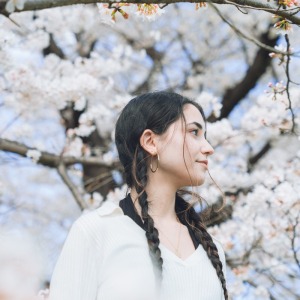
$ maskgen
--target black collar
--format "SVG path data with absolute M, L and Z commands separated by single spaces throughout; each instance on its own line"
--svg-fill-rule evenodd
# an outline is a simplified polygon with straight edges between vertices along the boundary
M 133 221 L 143 229 L 144 229 L 142 220 L 140 216 L 138 214 L 131 199 L 130 193 L 128 194 L 127 194 L 126 198 L 122 199 L 119 203 L 120 208 L 123 210 L 124 215 L 126 215 L 130 217 Z
M 141 218 L 138 214 L 131 199 L 130 192 L 126 197 L 119 202 L 119 206 L 123 211 L 124 215 L 126 215 L 130 217 L 135 223 L 143 229 L 144 229 L 143 222 Z M 187 225 L 188 230 L 193 242 L 195 249 L 197 248 L 200 243 L 197 240 L 194 233 L 190 227 L 188 223 L 184 222 L 183 223 L 186 227 Z

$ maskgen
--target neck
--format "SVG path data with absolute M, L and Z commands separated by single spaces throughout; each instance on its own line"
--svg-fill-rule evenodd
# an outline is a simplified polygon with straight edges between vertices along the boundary
M 176 221 L 175 202 L 175 196 L 177 188 L 176 187 L 166 183 L 165 181 L 156 182 L 153 178 L 149 178 L 149 181 L 145 190 L 147 194 L 147 199 L 149 202 L 149 209 L 148 214 L 156 221 L 162 222 Z M 131 197 L 133 201 L 139 215 L 141 216 L 141 209 L 137 197 L 137 191 L 133 188 L 131 190 Z

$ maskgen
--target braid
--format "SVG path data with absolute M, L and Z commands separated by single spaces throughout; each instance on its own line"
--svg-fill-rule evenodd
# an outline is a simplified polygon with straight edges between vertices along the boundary
M 195 235 L 196 239 L 200 242 L 207 254 L 213 266 L 216 270 L 217 275 L 221 283 L 224 293 L 225 300 L 229 299 L 228 298 L 228 294 L 226 286 L 226 282 L 223 271 L 222 267 L 222 263 L 219 256 L 217 248 L 213 241 L 211 236 L 207 231 L 201 218 L 199 214 L 197 214 L 193 207 L 189 205 L 186 201 L 177 194 L 176 199 L 175 207 L 176 213 L 181 222 L 184 223 L 188 222 Z
M 162 270 L 163 260 L 161 256 L 161 252 L 159 246 L 159 237 L 158 230 L 154 226 L 154 222 L 152 218 L 148 213 L 148 207 L 147 194 L 145 188 L 148 179 L 147 174 L 147 165 L 146 161 L 145 152 L 138 146 L 137 146 L 134 159 L 135 163 L 133 165 L 133 173 L 135 181 L 135 187 L 137 191 L 138 195 L 138 199 L 141 209 L 141 213 L 142 219 L 144 223 L 144 227 L 152 261 L 154 265 L 154 269 L 156 274 L 157 282 L 158 286 L 160 287 L 162 276 Z

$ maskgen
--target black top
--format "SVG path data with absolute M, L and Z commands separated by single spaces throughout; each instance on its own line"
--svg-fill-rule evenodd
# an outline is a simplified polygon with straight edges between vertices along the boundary
M 141 218 L 138 214 L 131 199 L 130 194 L 129 194 L 125 197 L 127 198 L 122 199 L 119 203 L 120 208 L 123 210 L 124 215 L 126 215 L 130 217 L 133 221 L 143 229 L 144 229 L 143 223 Z M 193 231 L 192 230 L 189 225 L 189 224 L 184 221 L 183 224 L 183 225 L 187 226 L 190 235 L 196 250 L 199 245 L 201 243 L 197 241 Z

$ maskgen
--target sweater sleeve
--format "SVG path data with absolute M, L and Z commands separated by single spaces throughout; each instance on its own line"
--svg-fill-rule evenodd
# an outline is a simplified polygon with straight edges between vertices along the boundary
M 97 300 L 97 286 L 99 266 L 98 261 L 98 252 L 96 248 L 96 244 L 92 237 L 80 222 L 77 220 L 73 225 L 66 240 L 59 258 L 56 265 L 51 279 L 49 300 Z

